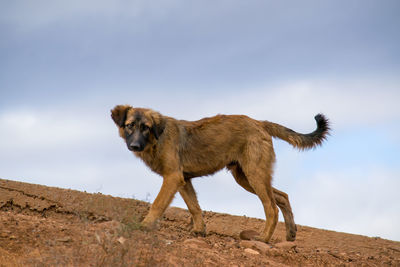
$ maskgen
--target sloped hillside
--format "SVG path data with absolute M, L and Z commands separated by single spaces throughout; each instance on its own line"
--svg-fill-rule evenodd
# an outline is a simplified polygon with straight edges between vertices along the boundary
M 76 191 L 30 184 L 0 179 L 0 266 L 182 266 L 324 266 L 329 265 L 400 266 L 400 243 L 379 238 L 372 238 L 312 228 L 298 225 L 298 233 L 296 242 L 286 242 L 284 224 L 280 222 L 269 245 L 256 241 L 240 240 L 239 233 L 243 230 L 261 230 L 264 222 L 258 219 L 211 212 L 204 212 L 207 229 L 207 237 L 195 237 L 190 234 L 190 215 L 186 210 L 170 207 L 154 232 L 147 232 L 140 229 L 140 221 L 149 209 L 148 203 L 131 199 L 125 199 L 98 194 L 92 194 Z

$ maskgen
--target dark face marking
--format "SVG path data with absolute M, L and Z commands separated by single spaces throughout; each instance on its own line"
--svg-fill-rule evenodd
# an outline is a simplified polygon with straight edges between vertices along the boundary
M 125 127 L 124 129 L 126 142 L 128 149 L 135 152 L 139 152 L 144 150 L 149 140 L 150 134 L 151 125 L 146 119 L 140 112 L 136 111 L 131 118 L 128 118 L 125 122 Z

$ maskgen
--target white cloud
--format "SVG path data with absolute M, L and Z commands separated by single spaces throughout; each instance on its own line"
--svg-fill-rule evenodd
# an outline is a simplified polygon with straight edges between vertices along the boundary
M 398 104 L 400 97 L 400 80 L 396 78 L 387 79 L 383 77 L 379 79 L 362 78 L 350 80 L 313 80 L 295 81 L 273 85 L 260 86 L 229 94 L 217 95 L 196 112 L 210 115 L 218 113 L 243 114 L 262 120 L 270 120 L 293 128 L 299 131 L 307 131 L 312 130 L 315 124 L 313 116 L 320 112 L 325 113 L 331 121 L 334 128 L 338 128 L 364 126 L 368 127 L 400 120 L 400 111 Z
M 68 146 L 79 143 L 92 142 L 102 139 L 111 134 L 111 129 L 117 131 L 111 128 L 112 124 L 111 119 L 107 118 L 101 118 L 93 116 L 87 112 L 77 113 L 65 110 L 61 110 L 54 107 L 54 109 L 50 111 L 43 110 L 39 111 L 35 110 L 20 110 L 4 111 L 0 115 L 0 133 L 1 131 L 0 146 L 3 149 L 14 149 L 18 148 L 31 149 L 42 149 L 48 147 Z
M 400 232 L 398 228 L 400 224 L 400 215 L 398 211 L 398 203 L 400 203 L 400 197 L 397 192 L 400 187 L 400 170 L 390 170 L 380 167 L 367 167 L 363 166 L 359 168 L 338 170 L 337 172 L 323 172 L 317 173 L 309 179 L 298 179 L 293 183 L 295 184 L 291 190 L 291 198 L 297 223 L 321 228 L 372 236 L 378 236 L 394 240 L 400 240 Z

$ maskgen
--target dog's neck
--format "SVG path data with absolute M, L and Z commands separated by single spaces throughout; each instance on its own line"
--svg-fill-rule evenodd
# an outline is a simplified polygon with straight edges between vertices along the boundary
M 162 173 L 162 163 L 163 162 L 158 159 L 158 151 L 157 146 L 156 144 L 152 144 L 147 146 L 146 147 L 143 151 L 139 152 L 134 152 L 134 155 L 139 158 L 153 171 L 161 175 Z

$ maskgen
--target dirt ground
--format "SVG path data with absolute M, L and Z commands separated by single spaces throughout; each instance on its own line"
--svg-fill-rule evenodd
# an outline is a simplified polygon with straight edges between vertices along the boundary
M 195 237 L 190 232 L 190 216 L 187 210 L 172 207 L 168 209 L 155 231 L 147 232 L 140 229 L 140 221 L 149 210 L 149 203 L 131 199 L 125 199 L 99 194 L 90 194 L 82 192 L 0 179 L 0 266 L 331 266 L 400 266 L 400 242 L 324 230 L 298 225 L 298 233 L 296 242 L 286 242 L 284 224 L 280 222 L 270 244 L 249 240 L 241 240 L 239 235 L 242 230 L 262 230 L 263 220 L 239 216 L 209 212 L 204 212 L 207 229 L 207 237 Z

